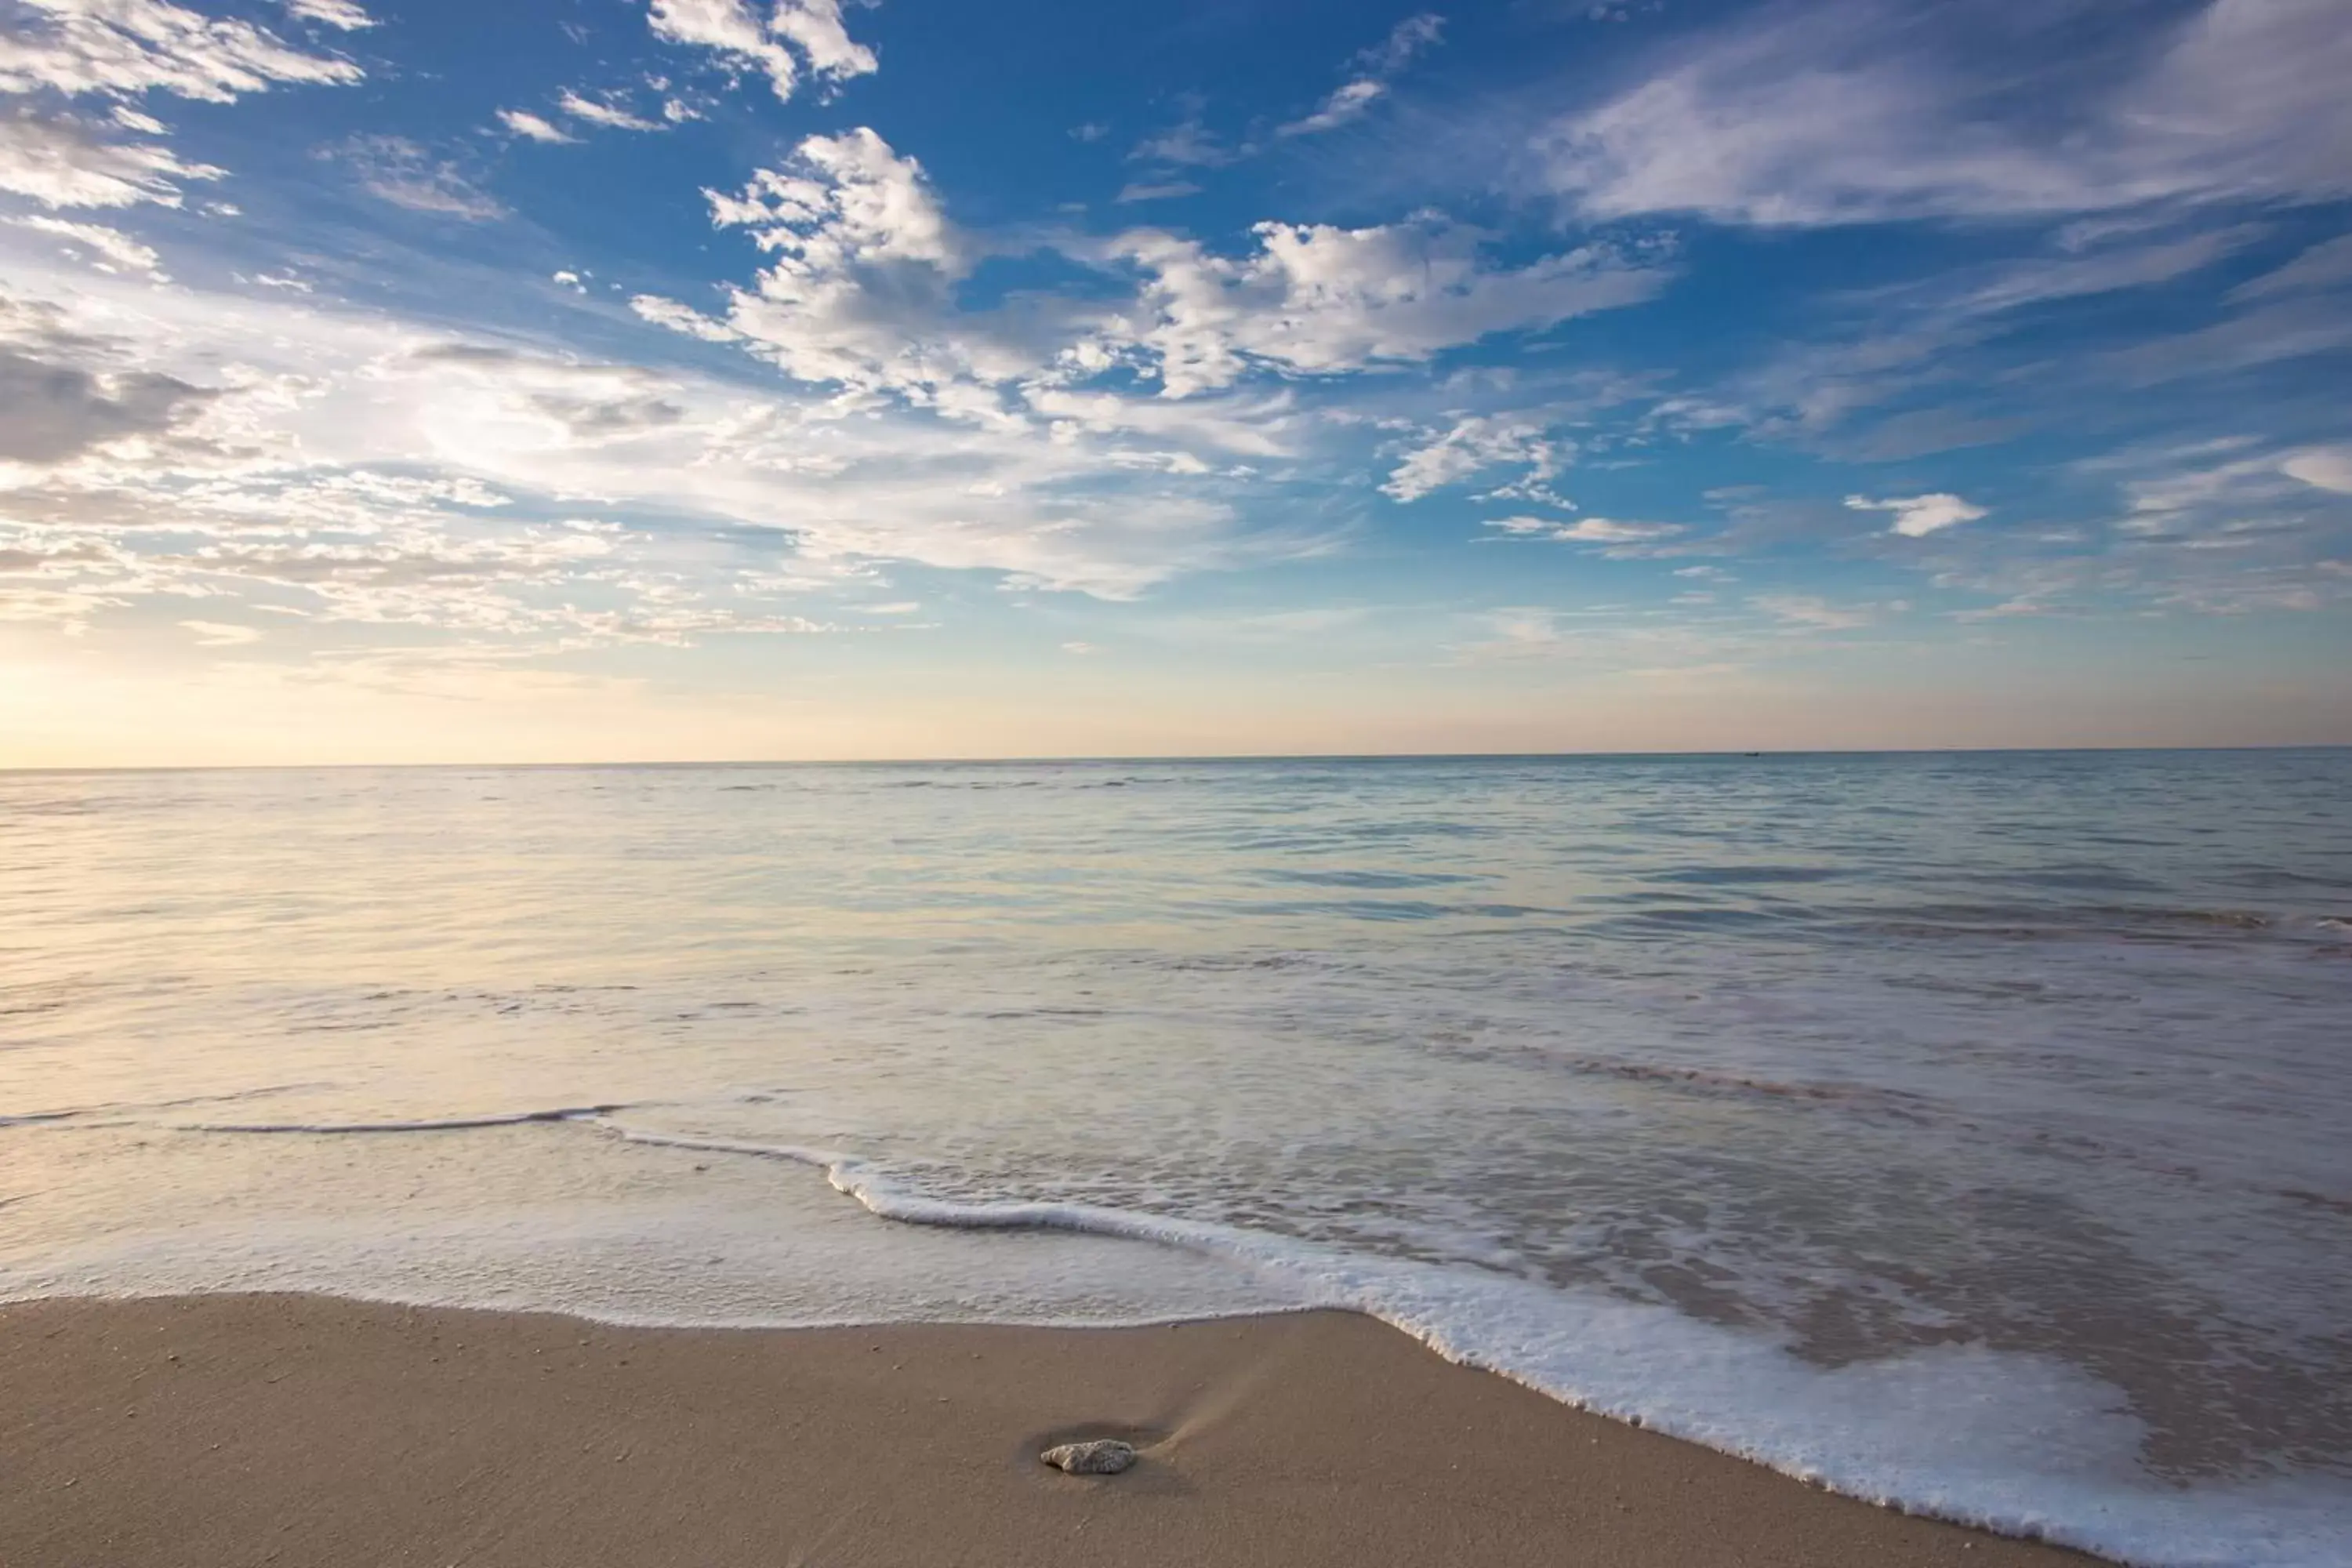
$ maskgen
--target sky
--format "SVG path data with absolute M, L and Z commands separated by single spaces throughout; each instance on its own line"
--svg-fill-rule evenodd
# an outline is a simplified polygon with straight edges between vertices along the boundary
M 2345 1 L 1494 0 L 1423 9 L 1362 0 L 0 0 L 0 766 L 2352 742 L 2352 18 Z

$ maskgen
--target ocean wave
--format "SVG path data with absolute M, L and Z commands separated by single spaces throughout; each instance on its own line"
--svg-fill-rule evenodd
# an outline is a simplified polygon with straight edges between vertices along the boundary
M 1455 873 L 1423 873 L 1365 870 L 1318 870 L 1270 868 L 1257 873 L 1265 880 L 1285 883 L 1375 889 L 1433 887 L 1456 885 L 1484 879 L 1474 875 Z
M 627 1143 L 778 1161 L 809 1167 L 873 1215 L 904 1224 L 971 1230 L 1053 1230 L 1139 1241 L 1209 1255 L 1277 1277 L 1311 1305 L 1359 1311 L 1391 1324 L 1449 1360 L 1496 1373 L 1571 1405 L 1738 1455 L 1811 1483 L 1882 1505 L 2088 1551 L 2147 1568 L 2332 1568 L 2352 1527 L 2352 1508 L 2321 1486 L 2269 1481 L 2168 1488 L 2131 1479 L 2142 1426 L 2095 1377 L 2051 1356 L 1953 1344 L 1828 1370 L 1801 1363 L 1775 1337 L 1705 1323 L 1675 1310 L 1481 1271 L 1350 1252 L 1324 1244 L 1157 1214 L 1072 1202 L 947 1200 L 926 1195 L 870 1160 L 827 1148 L 637 1129 L 603 1119 L 593 1124 Z
M 1727 886 L 1788 884 L 1801 885 L 1853 879 L 1857 873 L 1853 868 L 1726 864 L 1678 868 L 1652 873 L 1649 879 L 1656 881 Z
M 2213 942 L 2237 936 L 2294 935 L 2328 929 L 2329 919 L 2229 908 L 2196 908 L 2121 904 L 2042 904 L 2030 902 L 1937 905 L 1856 910 L 1845 917 L 1863 934 L 1931 939 L 1958 937 L 1985 940 L 2056 941 L 2114 938 L 2143 942 Z

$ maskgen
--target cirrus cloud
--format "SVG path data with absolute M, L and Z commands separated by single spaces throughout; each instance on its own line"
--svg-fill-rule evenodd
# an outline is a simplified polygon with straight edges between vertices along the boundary
M 1799 226 L 1928 218 L 1981 219 L 2107 212 L 2158 202 L 2330 199 L 2352 191 L 2352 103 L 2340 86 L 2352 72 L 2352 37 L 2336 0 L 2209 0 L 2186 15 L 2144 3 L 2105 56 L 2055 46 L 2051 35 L 2072 20 L 2068 8 L 1933 8 L 1906 0 L 1844 0 L 1823 6 L 1770 5 L 1664 52 L 1646 78 L 1604 102 L 1556 119 L 1536 140 L 1542 180 L 1589 216 L 1603 218 L 1687 211 L 1728 224 Z M 2034 117 L 2012 110 L 2028 95 L 2044 106 Z

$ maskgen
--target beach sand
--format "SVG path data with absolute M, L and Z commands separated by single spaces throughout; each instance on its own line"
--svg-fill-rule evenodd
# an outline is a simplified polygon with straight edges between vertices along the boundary
M 1379 1321 L 1333 1311 L 1118 1331 L 957 1326 L 760 1331 L 620 1329 L 552 1315 L 413 1309 L 297 1296 L 225 1296 L 125 1302 L 50 1301 L 0 1308 L 0 1563 L 9 1568 L 225 1568 L 251 1563 L 587 1568 L 823 1568 L 844 1564 L 1124 1568 L 1390 1563 L 1707 1568 L 1755 1565 L 2083 1565 L 2084 1556 L 1897 1514 L 1821 1491 L 1729 1457 L 1570 1409 L 1500 1378 L 1450 1364 Z M 1144 1450 L 1139 1467 L 1118 1478 L 1067 1478 L 1035 1458 L 1049 1441 L 1096 1434 L 1127 1436 Z

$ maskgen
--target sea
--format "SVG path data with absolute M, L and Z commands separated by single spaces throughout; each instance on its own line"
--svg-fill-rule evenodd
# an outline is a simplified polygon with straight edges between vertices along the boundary
M 2352 1563 L 2352 750 L 51 773 L 0 773 L 0 1300 L 264 1289 L 572 1313 L 634 1324 L 799 1325 L 925 1320 L 1110 1325 L 1330 1306 L 1375 1314 L 1457 1361 L 1857 1496 L 2158 1565 Z

